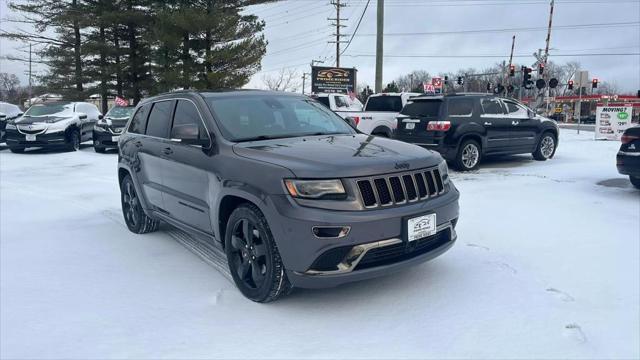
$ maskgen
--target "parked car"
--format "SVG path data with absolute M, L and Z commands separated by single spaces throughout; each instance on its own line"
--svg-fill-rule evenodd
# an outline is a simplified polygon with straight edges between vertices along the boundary
M 4 102 L 0 102 L 0 142 L 4 141 L 5 129 L 8 121 L 14 121 L 23 114 L 22 110 L 16 105 Z
M 102 119 L 98 120 L 94 127 L 92 134 L 94 150 L 99 153 L 104 153 L 107 148 L 118 148 L 118 143 L 119 137 L 133 112 L 134 108 L 133 106 L 113 106 Z
M 321 93 L 309 95 L 310 97 L 318 101 L 344 119 L 354 127 L 358 127 L 354 119 L 354 113 L 358 112 L 362 112 L 364 105 L 356 98 L 352 98 L 344 94 L 334 93 Z
M 617 167 L 619 174 L 628 175 L 632 184 L 637 188 L 640 189 L 640 126 L 635 126 L 625 130 L 621 139 L 622 144 L 617 155 Z
M 258 302 L 269 302 L 289 292 L 292 287 L 327 287 L 378 276 L 437 257 L 452 246 L 456 238 L 459 193 L 449 178 L 446 164 L 438 154 L 407 143 L 358 133 L 335 114 L 317 102 L 299 94 L 262 91 L 225 91 L 221 92 L 175 92 L 142 100 L 119 141 L 119 178 L 123 214 L 128 228 L 135 233 L 147 233 L 158 229 L 159 221 L 164 221 L 197 236 L 214 248 L 224 249 L 234 282 L 245 297 Z
M 403 92 L 401 93 L 383 93 L 371 95 L 367 100 L 363 112 L 357 112 L 349 114 L 346 119 L 357 123 L 357 129 L 365 133 L 390 138 L 395 130 L 396 124 L 396 118 L 401 109 L 405 106 L 409 99 L 420 94 L 416 93 Z
M 51 103 L 37 104 L 32 106 L 16 121 L 8 123 L 6 129 L 6 141 L 10 150 L 15 153 L 22 153 L 26 148 L 37 147 L 63 147 L 70 151 L 79 150 L 80 143 L 91 140 L 94 124 L 103 117 L 95 105 L 84 102 L 53 102 Z
M 476 169 L 485 155 L 493 155 L 531 153 L 536 160 L 544 161 L 553 157 L 557 148 L 559 131 L 557 125 L 553 120 L 537 115 L 529 108 L 515 100 L 487 94 L 458 94 L 442 96 L 426 96 L 413 98 L 402 110 L 397 118 L 398 128 L 395 134 L 396 139 L 422 146 L 440 152 L 444 158 L 453 163 L 457 169 L 465 171 Z

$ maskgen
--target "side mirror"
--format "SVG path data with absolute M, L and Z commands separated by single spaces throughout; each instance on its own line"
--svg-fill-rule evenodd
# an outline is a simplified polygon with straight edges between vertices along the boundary
M 194 124 L 186 124 L 182 125 L 178 125 L 173 127 L 171 131 L 171 141 L 178 142 L 189 145 L 209 146 L 209 139 L 200 139 L 199 134 L 200 130 L 198 126 Z
M 78 115 L 80 120 L 86 120 L 88 118 L 87 114 L 83 113 L 79 113 Z
M 19 112 L 16 116 L 17 117 L 23 116 L 25 114 L 23 112 Z
M 98 116 L 98 120 L 100 120 L 104 119 L 104 115 L 100 114 Z

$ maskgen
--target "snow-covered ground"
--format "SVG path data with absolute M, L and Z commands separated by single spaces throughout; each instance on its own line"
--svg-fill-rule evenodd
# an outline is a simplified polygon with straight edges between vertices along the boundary
M 640 194 L 615 170 L 615 154 L 620 143 L 591 140 L 594 134 L 563 130 L 556 159 L 539 163 L 524 155 L 492 160 L 476 172 L 452 175 L 461 192 L 461 215 L 456 246 L 440 258 L 392 276 L 324 290 L 300 290 L 276 303 L 261 305 L 245 300 L 226 277 L 181 244 L 171 229 L 143 236 L 131 234 L 123 224 L 116 181 L 117 154 L 96 154 L 89 146 L 76 153 L 46 153 L 38 151 L 20 155 L 0 150 L 0 358 L 482 358 L 640 358 Z

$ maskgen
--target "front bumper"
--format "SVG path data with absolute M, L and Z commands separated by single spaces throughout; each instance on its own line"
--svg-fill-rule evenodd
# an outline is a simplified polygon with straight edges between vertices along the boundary
M 631 152 L 619 151 L 617 155 L 616 162 L 617 168 L 619 173 L 624 175 L 628 175 L 636 177 L 640 177 L 640 152 Z
M 98 147 L 107 148 L 118 148 L 118 139 L 121 133 L 116 133 L 109 131 L 99 131 L 93 130 L 93 140 L 94 146 Z
M 455 228 L 459 212 L 458 202 L 459 194 L 456 188 L 451 184 L 447 193 L 435 198 L 403 206 L 361 211 L 338 211 L 309 208 L 298 206 L 289 196 L 279 195 L 272 198 L 276 212 L 270 215 L 269 222 L 290 280 L 294 286 L 310 288 L 335 286 L 345 283 L 380 276 L 433 258 L 443 253 L 452 246 L 456 239 Z M 438 231 L 437 235 L 410 243 L 406 242 L 403 231 L 407 218 L 429 213 L 436 213 Z M 339 238 L 318 238 L 311 229 L 318 226 L 325 227 L 350 227 L 348 234 Z M 333 270 L 326 266 L 326 259 L 334 256 L 336 266 Z M 319 261 L 325 265 L 319 266 Z
M 19 132 L 13 129 L 6 129 L 5 134 L 5 139 L 7 146 L 12 147 L 19 148 L 63 146 L 68 142 L 64 131 L 52 133 L 47 133 L 35 134 L 35 141 L 26 141 L 26 135 Z

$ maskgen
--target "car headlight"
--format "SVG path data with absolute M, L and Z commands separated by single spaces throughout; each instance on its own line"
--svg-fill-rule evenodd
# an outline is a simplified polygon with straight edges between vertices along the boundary
M 14 122 L 8 121 L 7 122 L 5 129 L 16 130 L 17 130 L 17 127 Z
M 293 197 L 299 198 L 316 199 L 324 198 L 327 199 L 342 199 L 346 197 L 346 193 L 343 185 L 340 180 L 298 180 L 286 179 L 284 182 L 288 192 Z
M 444 184 L 450 183 L 449 182 L 448 166 L 445 160 L 443 160 L 438 166 L 438 168 L 439 172 Z

